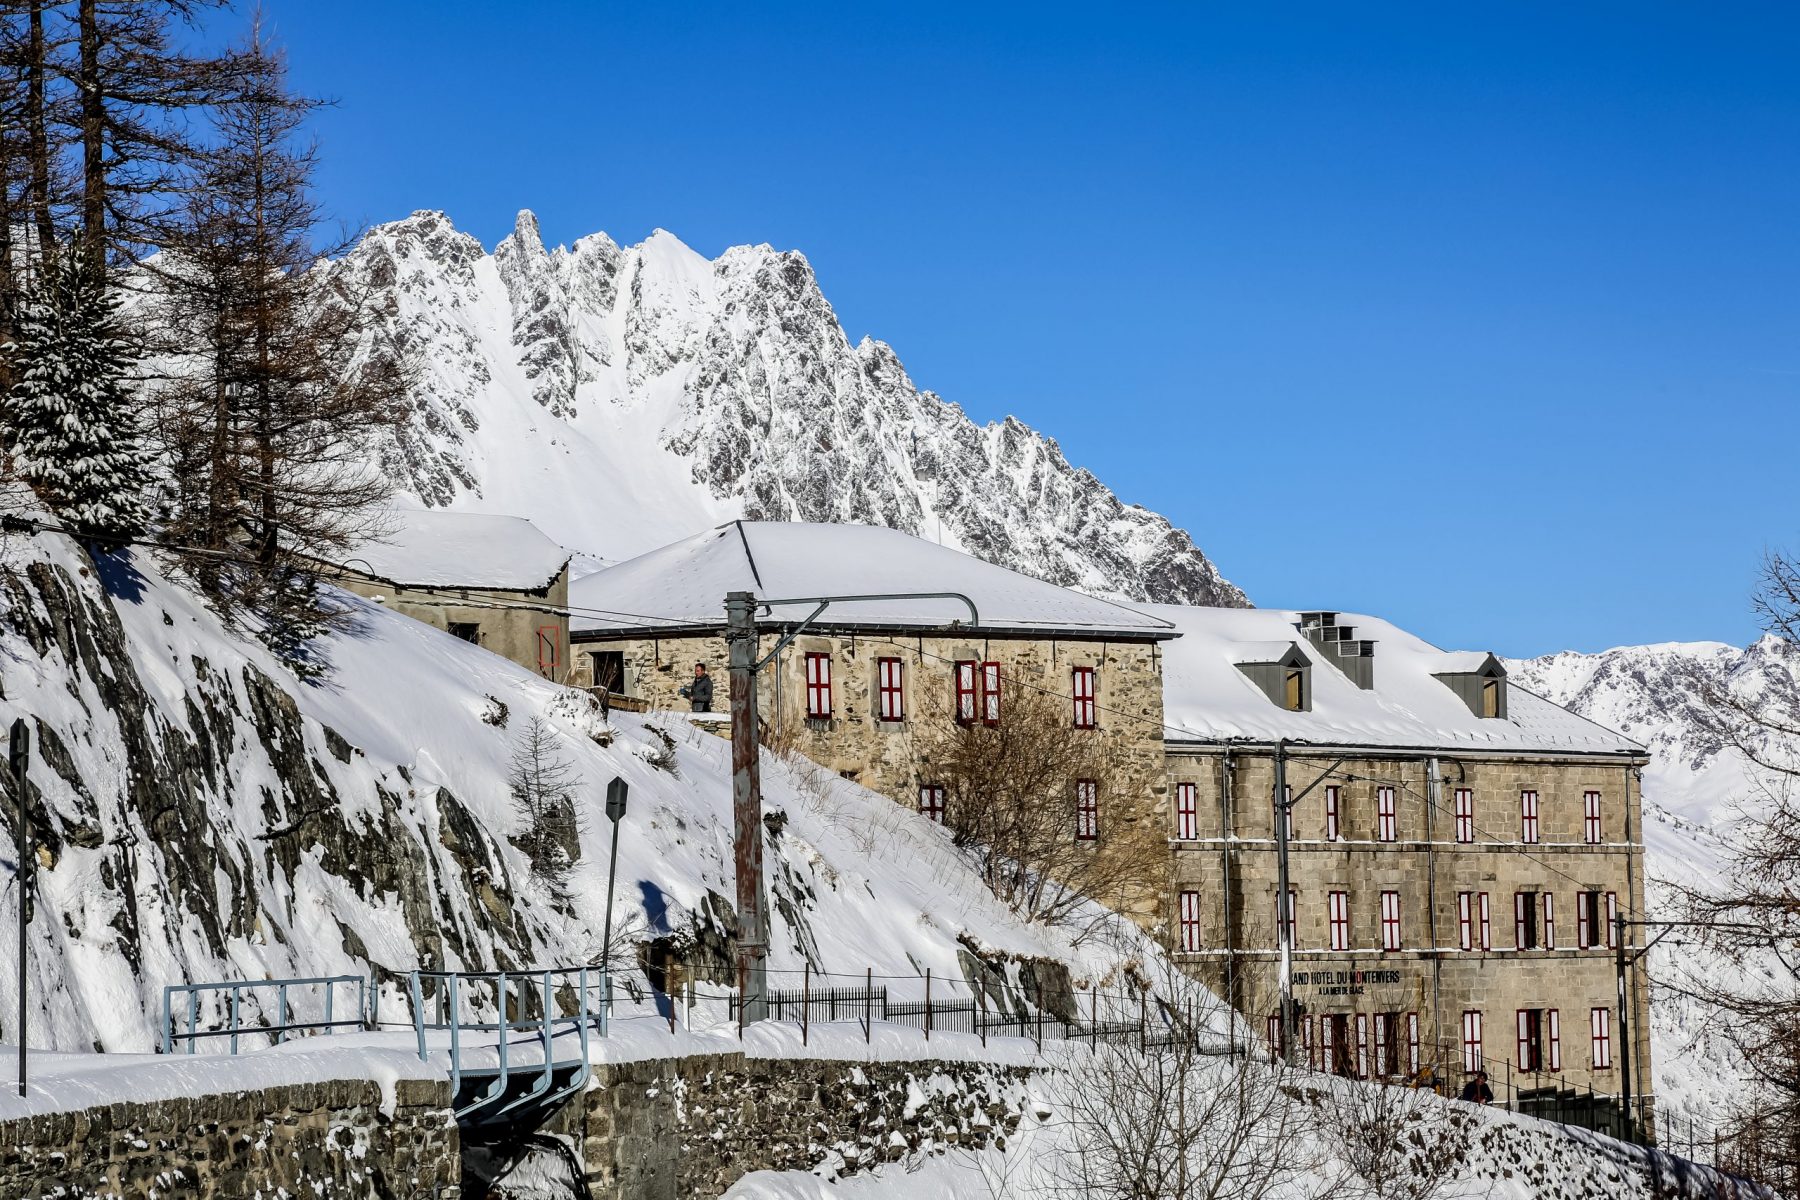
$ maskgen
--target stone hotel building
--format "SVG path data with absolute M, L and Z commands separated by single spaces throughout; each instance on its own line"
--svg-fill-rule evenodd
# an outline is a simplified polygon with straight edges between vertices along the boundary
M 773 600 L 945 590 L 967 594 L 978 614 L 953 600 L 905 599 L 833 604 L 758 677 L 765 731 L 835 771 L 935 817 L 942 814 L 930 760 L 933 741 L 960 722 L 1006 720 L 1009 690 L 1026 686 L 1063 697 L 1070 736 L 1106 739 L 1120 765 L 1110 779 L 1070 783 L 1069 838 L 1166 861 L 1166 889 L 1126 905 L 1135 919 L 1166 938 L 1178 962 L 1296 1055 L 1323 1069 L 1364 1077 L 1410 1076 L 1427 1066 L 1454 1086 L 1464 1072 L 1485 1066 L 1503 1099 L 1544 1086 L 1618 1094 L 1629 1029 L 1634 1094 L 1648 1081 L 1648 983 L 1639 964 L 1630 968 L 1626 1018 L 1618 1012 L 1613 917 L 1637 918 L 1644 904 L 1639 774 L 1645 749 L 1512 684 L 1492 654 L 1444 652 L 1378 619 L 1334 613 L 1119 605 L 1055 587 L 895 531 L 875 527 L 733 522 L 584 578 L 573 586 L 572 677 L 654 708 L 684 709 L 695 662 L 708 663 L 725 709 L 723 597 L 735 589 Z M 794 602 L 761 613 L 763 654 L 814 607 Z M 1281 1028 L 1279 920 L 1289 926 L 1296 1019 Z M 1288 903 L 1278 905 L 1277 777 L 1287 798 Z
M 1362 1077 L 1412 1075 L 1428 1064 L 1442 1078 L 1485 1067 L 1501 1097 L 1552 1087 L 1620 1093 L 1627 1027 L 1634 1095 L 1646 1095 L 1648 983 L 1640 965 L 1629 972 L 1624 1023 L 1618 1011 L 1614 916 L 1639 917 L 1643 904 L 1640 770 L 1648 760 L 1644 748 L 1511 683 L 1492 654 L 1444 652 L 1378 619 L 1337 613 L 1146 607 L 1182 634 L 1165 648 L 1166 753 L 1173 817 L 1169 840 L 1173 947 L 1179 961 L 1267 1030 L 1269 1041 L 1322 1068 Z M 1290 1030 L 1279 1025 L 1279 921 L 1288 922 L 1297 1015 Z M 1278 772 L 1286 805 L 1289 896 L 1279 902 Z

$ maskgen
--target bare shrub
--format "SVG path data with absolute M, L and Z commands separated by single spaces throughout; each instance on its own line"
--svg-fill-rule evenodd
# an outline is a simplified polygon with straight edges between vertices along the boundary
M 1256 1056 L 1226 1054 L 1224 1041 L 1203 1031 L 1212 1022 L 1200 1022 L 1163 1045 L 1107 1044 L 1071 1053 L 1065 1073 L 1068 1145 L 1053 1156 L 1054 1193 L 1083 1200 L 1257 1200 L 1273 1196 L 1303 1198 L 1324 1194 L 1329 1188 L 1312 1132 L 1313 1118 L 1290 1070 Z
M 1338 1080 L 1323 1090 L 1315 1112 L 1318 1136 L 1334 1150 L 1348 1172 L 1338 1184 L 1337 1194 L 1355 1200 L 1434 1200 L 1445 1193 L 1466 1168 L 1475 1125 L 1473 1114 L 1428 1092 L 1405 1087 Z
M 1012 686 L 999 722 L 961 724 L 931 747 L 927 756 L 935 780 L 945 788 L 945 823 L 993 893 L 1026 919 L 1062 924 L 1092 910 L 1087 900 L 1122 908 L 1155 889 L 1159 859 L 1138 824 L 1117 818 L 1124 805 L 1108 789 L 1125 764 L 1110 738 L 1070 728 L 1066 700 L 1030 686 Z M 1078 837 L 1077 786 L 1083 780 L 1095 785 L 1098 816 L 1092 839 Z

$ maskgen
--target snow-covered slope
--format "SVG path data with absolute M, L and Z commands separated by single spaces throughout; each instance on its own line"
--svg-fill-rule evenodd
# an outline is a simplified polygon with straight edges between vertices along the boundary
M 1507 663 L 1512 678 L 1526 688 L 1628 736 L 1650 748 L 1652 759 L 1644 774 L 1644 838 L 1652 915 L 1670 915 L 1676 887 L 1718 888 L 1730 871 L 1730 842 L 1744 818 L 1763 810 L 1784 780 L 1756 766 L 1718 733 L 1713 698 L 1728 694 L 1790 718 L 1800 711 L 1800 651 L 1777 638 L 1765 637 L 1745 649 L 1709 642 L 1623 647 L 1592 654 L 1569 652 Z M 1742 1097 L 1744 1068 L 1704 1011 L 1680 990 L 1683 981 L 1699 978 L 1727 978 L 1734 968 L 1677 936 L 1651 952 L 1652 978 L 1665 984 L 1654 992 L 1652 1022 L 1659 1103 L 1703 1121 L 1715 1120 Z M 1784 748 L 1764 740 L 1758 753 L 1781 754 Z
M 336 267 L 347 286 L 367 296 L 394 342 L 409 351 L 420 370 L 410 421 L 381 450 L 384 467 L 399 487 L 429 505 L 525 516 L 570 549 L 609 559 L 628 558 L 731 518 L 877 524 L 911 532 L 1047 581 L 1119 598 L 1207 604 L 1245 603 L 1185 534 L 1157 514 L 1122 502 L 1090 473 L 1069 464 L 1056 444 L 1013 419 L 978 427 L 958 407 L 914 386 L 892 349 L 876 340 L 851 345 L 803 255 L 762 246 L 736 246 L 710 262 L 664 231 L 628 248 L 599 233 L 547 251 L 529 212 L 491 254 L 437 212 L 374 228 Z
M 724 938 L 733 923 L 728 742 L 680 722 L 663 727 L 626 713 L 604 722 L 586 694 L 550 684 L 498 657 L 352 596 L 354 626 L 328 644 L 335 671 L 325 685 L 300 685 L 252 639 L 222 627 L 215 615 L 143 556 L 94 561 L 64 538 L 43 535 L 0 542 L 0 727 L 23 715 L 34 729 L 33 820 L 42 872 L 31 941 L 32 1041 L 41 1048 L 148 1050 L 164 983 L 377 971 L 396 1005 L 395 973 L 423 965 L 486 967 L 592 961 L 606 898 L 607 825 L 595 802 L 614 775 L 631 784 L 630 810 L 621 827 L 615 925 L 681 954 L 701 971 L 728 962 Z M 985 890 L 935 825 L 837 777 L 771 760 L 766 771 L 768 884 L 775 906 L 771 967 L 914 977 L 929 968 L 943 981 L 977 976 L 1003 990 L 1045 970 L 1099 982 L 1129 960 L 1153 977 L 1164 967 L 1128 928 L 1075 949 L 1063 935 L 1024 927 Z M 532 717 L 542 718 L 578 777 L 579 855 L 561 895 L 533 875 L 519 839 L 526 819 L 508 795 L 508 761 Z M 0 811 L 5 846 L 15 837 L 14 795 L 6 784 Z M 0 1027 L 16 1009 L 11 970 L 0 981 Z M 18 893 L 9 883 L 0 904 L 10 928 Z

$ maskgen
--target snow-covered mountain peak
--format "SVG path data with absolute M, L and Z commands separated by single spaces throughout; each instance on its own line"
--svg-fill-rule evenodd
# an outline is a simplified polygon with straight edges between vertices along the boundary
M 867 523 L 896 527 L 1056 583 L 1125 599 L 1245 604 L 1184 532 L 1149 510 L 1125 504 L 1087 471 L 1071 466 L 1057 444 L 1013 418 L 979 427 L 957 406 L 915 386 L 892 347 L 870 337 L 851 345 L 804 254 L 765 245 L 735 246 L 711 261 L 664 229 L 624 248 L 602 232 L 548 250 L 534 215 L 525 209 L 491 254 L 433 210 L 374 228 L 335 268 L 371 292 L 390 336 L 419 364 L 410 423 L 380 448 L 381 462 L 400 489 L 428 505 L 528 516 L 570 548 L 610 559 L 627 558 L 731 517 Z

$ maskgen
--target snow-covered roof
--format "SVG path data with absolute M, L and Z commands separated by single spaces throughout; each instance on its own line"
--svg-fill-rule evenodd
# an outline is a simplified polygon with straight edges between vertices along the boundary
M 733 521 L 576 580 L 571 587 L 572 628 L 576 633 L 722 624 L 726 592 L 744 590 L 762 599 L 952 591 L 966 594 L 978 608 L 979 628 L 1160 638 L 1174 636 L 1167 622 L 1142 611 L 1060 588 L 890 528 L 862 525 Z M 952 599 L 903 599 L 833 604 L 820 624 L 934 629 L 971 620 L 966 606 Z M 785 605 L 759 616 L 765 621 L 794 621 L 809 615 L 812 605 Z
M 342 565 L 400 586 L 439 587 L 467 587 L 509 590 L 538 590 L 554 583 L 572 553 L 548 537 L 526 518 L 424 509 L 397 509 L 392 512 L 388 532 L 353 549 L 342 557 Z
M 1481 718 L 1437 675 L 1472 672 L 1489 658 L 1485 652 L 1445 652 L 1377 617 L 1339 613 L 1338 624 L 1354 627 L 1357 640 L 1373 639 L 1373 688 L 1364 690 L 1337 667 L 1334 654 L 1312 645 L 1297 627 L 1301 615 L 1296 611 L 1144 605 L 1144 611 L 1170 622 L 1182 635 L 1163 647 L 1166 737 L 1173 742 L 1285 739 L 1318 745 L 1488 751 L 1642 754 L 1643 746 L 1509 682 L 1505 718 Z M 1312 662 L 1311 711 L 1290 712 L 1273 703 L 1236 664 L 1277 660 L 1293 644 Z

